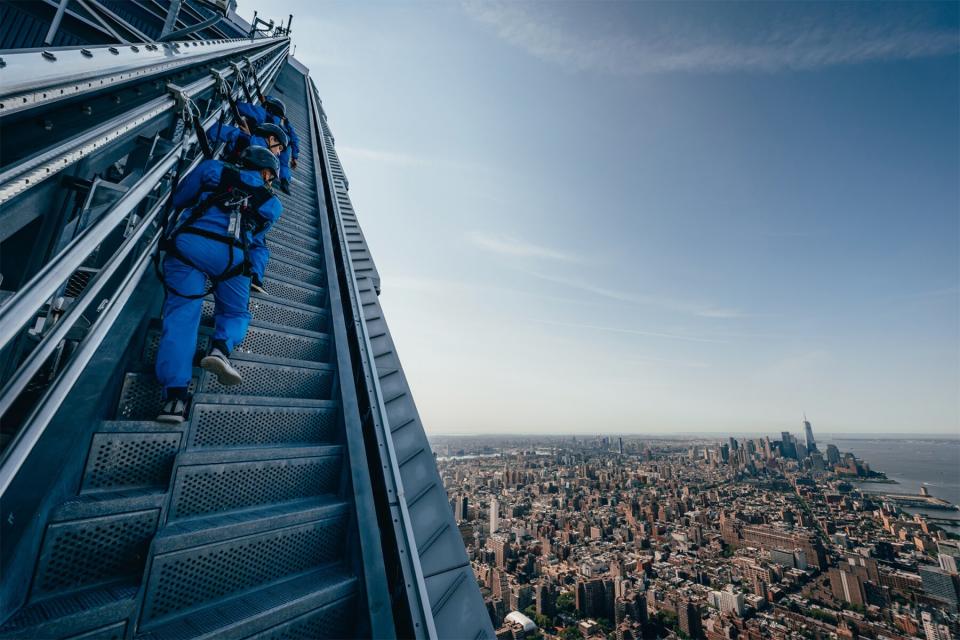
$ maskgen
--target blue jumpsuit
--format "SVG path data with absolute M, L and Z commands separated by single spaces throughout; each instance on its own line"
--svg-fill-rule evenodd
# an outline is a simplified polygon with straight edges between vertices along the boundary
M 199 268 L 189 265 L 172 255 L 167 255 L 164 261 L 165 280 L 168 286 L 163 309 L 163 328 L 157 356 L 156 375 L 163 387 L 165 399 L 169 388 L 187 388 L 191 378 L 203 300 L 187 298 L 177 294 L 171 288 L 184 295 L 199 295 L 205 291 L 205 275 L 218 276 L 226 270 L 243 262 L 242 250 L 220 241 L 188 233 L 175 235 L 176 248 Z M 251 316 L 248 309 L 250 277 L 238 275 L 215 284 L 214 341 L 223 342 L 228 352 L 244 339 Z M 217 160 L 205 160 L 183 179 L 173 197 L 173 206 L 181 212 L 179 220 L 184 221 L 192 208 L 208 198 L 218 186 L 224 164 Z M 213 205 L 191 225 L 227 237 L 230 214 Z M 273 195 L 257 209 L 265 224 L 253 238 L 247 230 L 248 242 L 263 241 L 263 237 L 282 212 L 280 201 Z M 263 180 L 257 170 L 240 170 L 241 182 L 254 187 L 263 186 Z
M 299 155 L 299 140 L 289 119 L 285 119 L 269 114 L 264 107 L 244 102 L 238 102 L 238 110 L 241 115 L 254 120 L 257 124 L 272 123 L 281 126 L 287 133 L 290 143 L 279 156 L 280 166 L 278 177 L 282 180 L 290 180 L 291 172 L 289 164 L 291 158 L 298 159 Z
M 211 143 L 220 142 L 226 142 L 226 152 L 232 153 L 240 142 L 247 141 L 249 146 L 259 146 L 268 147 L 266 140 L 259 136 L 247 134 L 240 129 L 230 125 L 216 123 L 206 133 Z M 251 272 L 256 275 L 258 282 L 263 282 L 266 265 L 269 261 L 270 253 L 263 237 L 259 233 L 248 246 L 248 255 L 251 265 Z

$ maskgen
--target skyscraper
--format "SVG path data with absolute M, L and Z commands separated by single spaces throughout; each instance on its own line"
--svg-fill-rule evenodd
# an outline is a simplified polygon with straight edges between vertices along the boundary
M 781 433 L 781 455 L 785 458 L 799 459 L 798 458 L 796 447 L 796 442 L 793 436 L 788 432 L 785 431 Z
M 490 534 L 494 534 L 499 528 L 499 508 L 498 501 L 495 497 L 491 498 L 489 520 Z
M 806 451 L 807 455 L 817 450 L 817 449 L 812 430 L 812 426 L 805 416 L 803 420 Z

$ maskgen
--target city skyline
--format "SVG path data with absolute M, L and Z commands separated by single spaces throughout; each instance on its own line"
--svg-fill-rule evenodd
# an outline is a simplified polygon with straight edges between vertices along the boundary
M 498 639 L 598 640 L 685 637 L 712 640 L 815 637 L 882 637 L 905 640 L 925 634 L 926 640 L 952 640 L 960 630 L 958 575 L 960 527 L 954 493 L 947 497 L 926 489 L 906 490 L 869 457 L 825 441 L 805 419 L 803 439 L 783 431 L 778 438 L 716 438 L 711 442 L 661 438 L 648 441 L 597 436 L 578 439 L 534 436 L 519 446 L 511 439 L 449 437 L 432 443 L 453 512 Z
M 682 3 L 603 3 L 327 4 L 321 13 L 307 1 L 290 3 L 297 55 L 319 83 L 365 234 L 383 277 L 381 300 L 429 433 L 495 431 L 730 431 L 790 424 L 802 409 L 817 417 L 823 431 L 952 433 L 960 426 L 960 258 L 958 250 L 958 8 L 951 3 Z

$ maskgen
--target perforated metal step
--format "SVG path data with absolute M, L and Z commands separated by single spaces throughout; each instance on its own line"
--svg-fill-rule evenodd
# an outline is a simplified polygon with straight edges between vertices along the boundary
M 0 627 L 0 638 L 32 640 L 55 638 L 88 639 L 123 638 L 127 625 L 126 620 L 133 613 L 136 603 L 135 598 L 139 585 L 138 581 L 115 584 L 100 588 L 89 589 L 43 600 L 23 607 Z
M 162 624 L 152 626 L 136 636 L 137 640 L 206 640 L 214 638 L 255 638 L 260 639 L 301 638 L 313 640 L 320 638 L 352 638 L 356 620 L 353 614 L 359 586 L 357 579 L 338 567 L 332 566 L 307 572 L 293 578 L 236 597 Z
M 320 241 L 316 238 L 288 232 L 278 228 L 272 228 L 268 234 L 271 241 L 277 244 L 280 244 L 300 249 L 308 253 L 318 253 L 320 250 Z
M 326 291 L 320 287 L 290 280 L 284 277 L 279 277 L 272 273 L 273 277 L 264 278 L 264 287 L 268 295 L 311 306 L 322 307 L 326 301 Z
M 328 324 L 328 315 L 325 309 L 302 304 L 265 295 L 255 294 L 251 296 L 249 309 L 253 319 L 279 325 L 283 325 L 298 329 L 304 329 L 317 332 L 326 332 Z M 208 325 L 213 323 L 214 304 L 212 300 L 204 300 L 202 310 L 202 319 Z
M 168 517 L 169 521 L 292 501 L 337 492 L 342 462 L 342 449 L 338 445 L 296 448 L 276 447 L 257 449 L 190 451 L 182 453 L 178 458 Z
M 104 585 L 124 579 L 136 580 L 143 568 L 149 544 L 157 528 L 163 498 L 162 494 L 131 494 L 118 493 L 76 498 L 62 505 L 53 516 L 46 529 L 30 594 L 30 602 L 53 596 Z
M 160 425 L 154 422 L 107 422 L 102 424 L 99 431 L 93 435 L 82 482 L 81 493 L 152 487 L 165 489 L 168 483 L 174 460 L 183 438 L 183 428 Z
M 337 426 L 336 421 L 338 409 L 336 403 L 327 401 L 302 402 L 297 406 L 292 406 L 290 401 L 283 402 L 275 400 L 246 401 L 237 398 L 200 395 L 195 398 L 187 445 L 193 448 L 251 447 L 269 444 L 282 445 L 312 444 L 335 441 Z
M 318 362 L 328 362 L 330 355 L 330 340 L 327 334 L 279 326 L 275 328 L 252 323 L 244 340 L 235 350 L 234 354 L 252 354 Z M 152 366 L 155 362 L 161 335 L 161 328 L 155 325 L 147 334 L 142 355 L 143 362 Z M 212 327 L 201 327 L 197 344 L 197 352 L 202 355 L 209 351 L 212 340 L 213 331 Z
M 267 248 L 270 249 L 270 259 L 278 257 L 283 258 L 289 261 L 295 261 L 318 269 L 323 263 L 319 254 L 314 252 L 289 247 L 283 244 L 278 244 L 272 240 L 268 233 L 267 238 Z
M 267 277 L 280 278 L 296 283 L 312 285 L 316 287 L 323 287 L 326 280 L 321 270 L 304 264 L 296 264 L 282 257 L 271 257 L 269 264 L 267 262 Z
M 292 361 L 288 364 L 277 364 L 240 359 L 236 355 L 231 358 L 234 367 L 244 377 L 240 385 L 226 386 L 219 383 L 215 376 L 197 369 L 195 373 L 195 382 L 191 384 L 191 391 L 235 395 L 321 399 L 329 399 L 333 383 L 334 367 L 323 363 Z M 152 373 L 129 373 L 125 376 L 117 414 L 124 419 L 135 420 L 153 419 L 157 415 L 161 404 L 161 387 Z
M 339 560 L 343 555 L 347 521 L 344 515 L 196 547 L 154 556 L 149 576 L 141 620 L 142 629 L 149 630 L 147 625 L 170 619 L 194 607 L 210 603 L 218 599 L 271 583 Z
M 319 232 L 315 221 L 311 225 L 305 219 L 295 215 L 290 215 L 281 217 L 274 226 L 273 229 L 277 229 L 289 234 L 300 236 L 319 242 Z

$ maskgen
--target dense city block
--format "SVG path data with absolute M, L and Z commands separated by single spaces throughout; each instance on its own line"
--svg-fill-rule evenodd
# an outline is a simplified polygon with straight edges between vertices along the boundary
M 959 637 L 957 568 L 960 557 L 957 537 L 914 509 L 921 506 L 954 515 L 956 507 L 923 492 L 915 496 L 884 492 L 886 477 L 854 454 L 829 445 L 821 451 L 806 420 L 802 439 L 784 431 L 778 438 L 679 438 L 667 439 L 604 437 L 434 437 L 433 447 L 455 516 L 498 638 L 629 639 L 647 638 L 772 639 L 868 638 L 945 640 Z M 867 492 L 860 487 L 869 483 L 882 490 Z

